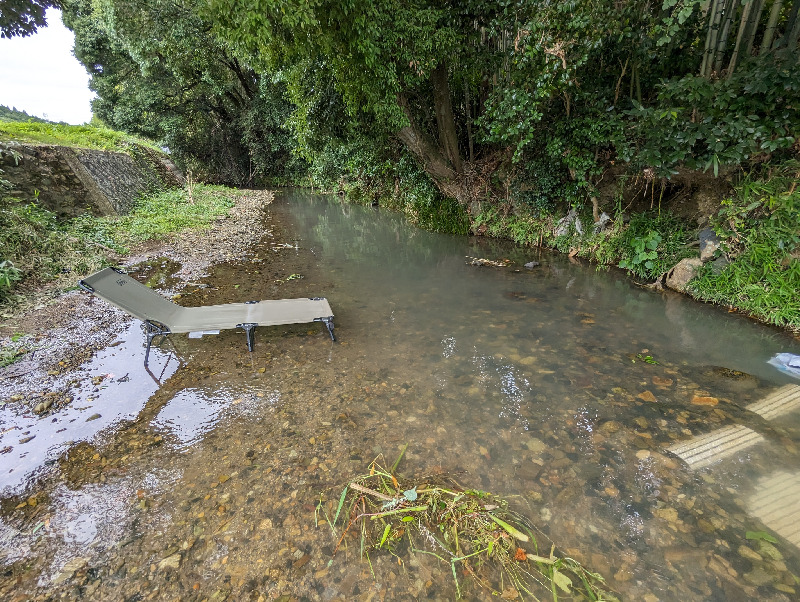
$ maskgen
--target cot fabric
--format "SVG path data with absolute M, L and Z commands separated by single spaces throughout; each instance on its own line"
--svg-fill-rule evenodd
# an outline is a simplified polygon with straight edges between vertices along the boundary
M 333 329 L 333 313 L 327 300 L 323 298 L 306 298 L 271 300 L 196 307 L 183 307 L 172 302 L 123 272 L 114 268 L 106 268 L 78 282 L 81 287 L 146 323 L 148 342 L 145 360 L 146 365 L 152 339 L 156 336 L 181 333 L 238 328 L 243 328 L 247 335 L 248 348 L 252 351 L 253 339 L 253 329 L 258 326 L 268 326 L 315 322 L 323 322 L 328 329 L 331 338 L 335 340 Z

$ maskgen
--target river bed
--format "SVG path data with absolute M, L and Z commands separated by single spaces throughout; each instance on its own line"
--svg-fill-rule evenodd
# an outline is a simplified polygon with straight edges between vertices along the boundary
M 777 352 L 800 354 L 800 343 L 788 335 L 678 295 L 642 289 L 622 274 L 504 242 L 438 235 L 416 229 L 394 214 L 302 192 L 289 192 L 268 207 L 269 218 L 285 226 L 280 237 L 266 237 L 239 261 L 218 265 L 200 286 L 186 286 L 178 302 L 189 305 L 278 297 L 327 296 L 336 316 L 337 344 L 317 324 L 257 329 L 255 350 L 249 354 L 240 331 L 188 340 L 182 335 L 152 353 L 150 371 L 143 369 L 139 323 L 128 321 L 113 343 L 84 364 L 69 405 L 43 417 L 4 409 L 0 483 L 3 493 L 0 521 L 0 592 L 6 599 L 205 599 L 360 600 L 453 599 L 456 592 L 449 564 L 416 554 L 402 560 L 377 552 L 364 562 L 355 543 L 332 554 L 338 541 L 315 510 L 321 499 L 332 514 L 342 487 L 378 456 L 390 465 L 407 444 L 399 472 L 405 475 L 455 475 L 465 486 L 507 496 L 565 553 L 606 577 L 610 586 L 625 600 L 795 600 L 800 561 L 796 535 L 785 522 L 800 512 L 800 498 L 789 494 L 800 487 L 800 413 L 789 401 L 766 412 L 757 404 L 778 394 L 791 401 L 799 383 L 766 363 Z M 700 460 L 676 446 L 710 436 L 717 450 Z M 152 262 L 135 273 L 145 281 L 166 265 Z M 488 589 L 473 586 L 466 599 L 496 599 Z M 733 449 L 714 434 L 730 432 L 738 439 Z

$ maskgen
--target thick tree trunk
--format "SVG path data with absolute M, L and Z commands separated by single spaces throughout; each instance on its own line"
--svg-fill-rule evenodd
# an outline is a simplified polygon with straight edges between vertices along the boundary
M 458 146 L 458 140 L 453 113 L 448 77 L 448 71 L 445 63 L 441 62 L 431 74 L 431 81 L 433 85 L 434 104 L 439 136 L 439 143 L 440 147 L 457 173 L 462 173 L 462 162 Z
M 398 138 L 406 147 L 422 164 L 426 172 L 438 182 L 452 182 L 458 174 L 448 159 L 441 151 L 419 127 L 411 112 L 406 98 L 400 95 L 398 102 L 409 121 L 409 125 L 400 129 L 397 133 Z

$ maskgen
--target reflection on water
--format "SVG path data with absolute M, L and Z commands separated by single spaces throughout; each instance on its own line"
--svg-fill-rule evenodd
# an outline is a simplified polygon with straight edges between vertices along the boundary
M 221 411 L 226 408 L 225 398 L 208 399 L 203 392 L 189 389 L 181 392 L 174 398 L 160 411 L 153 424 L 157 429 L 167 431 L 176 437 L 180 444 L 179 448 L 184 450 L 214 427 L 219 420 Z
M 0 475 L 0 490 L 7 494 L 20 490 L 28 481 L 76 442 L 85 441 L 123 421 L 134 419 L 144 406 L 145 402 L 158 388 L 158 383 L 149 376 L 142 362 L 142 333 L 139 323 L 133 323 L 124 330 L 113 344 L 100 352 L 83 367 L 83 378 L 93 383 L 94 387 L 73 389 L 71 405 L 52 416 L 39 417 L 28 413 L 20 413 L 14 403 L 0 408 L 0 447 L 3 451 Z M 153 364 L 163 363 L 162 378 L 168 378 L 177 368 L 177 362 L 170 362 L 166 354 L 158 349 L 153 349 Z
M 138 372 L 125 411 L 136 416 L 124 429 L 106 421 L 103 440 L 70 452 L 46 501 L 20 507 L 0 522 L 0 545 L 7 549 L 3 563 L 21 572 L 21 591 L 44 595 L 70 584 L 98 599 L 139 599 L 157 590 L 165 598 L 360 600 L 452 599 L 455 594 L 450 566 L 430 557 L 397 558 L 378 552 L 362 563 L 359 542 L 330 531 L 341 487 L 380 454 L 389 466 L 408 443 L 399 471 L 407 476 L 454 475 L 462 485 L 505 495 L 567 554 L 604 575 L 627 600 L 790 600 L 797 596 L 798 550 L 778 522 L 796 515 L 798 497 L 785 498 L 790 512 L 773 512 L 771 493 L 799 483 L 800 411 L 768 419 L 748 408 L 792 380 L 765 362 L 777 352 L 800 353 L 800 345 L 788 336 L 684 297 L 641 289 L 616 271 L 601 272 L 563 257 L 492 241 L 435 235 L 414 229 L 395 215 L 296 192 L 274 206 L 271 213 L 293 223 L 297 240 L 271 242 L 264 254 L 290 253 L 310 285 L 303 294 L 327 296 L 335 313 L 339 343 L 334 345 L 317 326 L 260 328 L 253 354 L 245 351 L 237 332 L 194 343 L 184 366 L 165 375 L 159 388 Z M 731 425 L 744 425 L 761 435 L 760 442 L 694 471 L 667 448 Z M 267 259 L 255 267 L 245 261 L 215 271 L 213 286 L 233 298 L 246 286 L 248 295 L 266 297 L 283 274 L 270 276 Z M 511 260 L 511 268 L 467 266 L 466 256 Z M 470 599 L 495 600 L 489 590 L 473 586 Z M 36 568 L 43 576 L 36 591 L 25 579 Z M 745 537 L 765 530 L 777 543 Z M 533 259 L 540 263 L 532 271 L 521 267 Z M 37 559 L 22 570 L 23 558 Z
M 782 592 L 793 587 L 780 564 L 736 558 L 719 560 L 713 551 L 721 541 L 734 552 L 742 546 L 742 532 L 759 525 L 757 517 L 747 515 L 744 501 L 759 476 L 783 467 L 798 473 L 798 416 L 791 412 L 778 421 L 765 421 L 745 409 L 780 385 L 795 382 L 766 363 L 777 352 L 800 353 L 796 339 L 680 295 L 643 290 L 616 271 L 600 271 L 564 258 L 497 242 L 432 235 L 412 229 L 394 215 L 300 195 L 289 207 L 302 232 L 300 244 L 310 246 L 336 280 L 329 296 L 337 315 L 342 340 L 357 340 L 366 370 L 389 369 L 390 378 L 414 380 L 422 397 L 391 404 L 402 416 L 424 412 L 428 423 L 447 434 L 447 446 L 424 445 L 444 467 L 464 468 L 463 459 L 471 456 L 470 471 L 479 484 L 540 501 L 541 516 L 547 519 L 550 534 L 577 552 L 595 548 L 596 568 L 611 569 L 618 586 L 632 596 L 643 583 L 660 597 L 679 598 L 682 594 L 669 582 L 679 575 L 706 598 L 727 599 L 731 587 L 751 588 L 769 583 Z M 731 423 L 748 424 L 767 436 L 767 444 L 741 450 L 733 460 L 699 475 L 689 474 L 665 451 L 671 444 Z M 498 269 L 468 265 L 465 256 L 512 260 L 512 269 Z M 596 556 L 604 548 L 619 556 L 616 565 Z M 430 443 L 430 439 L 406 430 L 409 440 Z M 437 396 L 433 408 L 424 397 L 427 390 Z M 521 267 L 533 259 L 541 264 L 532 270 Z M 800 513 L 800 500 L 789 502 Z

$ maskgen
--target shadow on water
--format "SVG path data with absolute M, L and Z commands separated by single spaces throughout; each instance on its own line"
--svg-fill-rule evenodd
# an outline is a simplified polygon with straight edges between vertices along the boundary
M 396 215 L 292 191 L 272 205 L 270 215 L 291 226 L 294 240 L 266 240 L 247 262 L 220 266 L 190 302 L 293 296 L 326 296 L 334 309 L 339 343 L 334 346 L 317 325 L 259 329 L 253 354 L 247 352 L 238 333 L 175 343 L 183 363 L 168 369 L 159 387 L 142 370 L 137 326 L 92 361 L 102 386 L 77 392 L 72 407 L 45 426 L 30 418 L 17 418 L 21 435 L 38 427 L 36 438 L 2 459 L 4 486 L 24 485 L 46 455 L 54 475 L 33 505 L 24 503 L 0 519 L 4 564 L 20 574 L 21 591 L 43 595 L 70 584 L 99 599 L 123 599 L 157 590 L 164 596 L 245 599 L 285 595 L 317 600 L 454 598 L 450 567 L 428 557 L 396 558 L 378 553 L 362 563 L 358 542 L 346 542 L 330 563 L 337 539 L 315 508 L 323 493 L 326 511 L 333 515 L 341 486 L 381 454 L 390 464 L 408 442 L 400 469 L 407 477 L 455 473 L 463 485 L 506 495 L 568 554 L 605 575 L 625 599 L 790 600 L 800 566 L 793 536 L 768 513 L 763 497 L 799 481 L 800 412 L 788 410 L 777 418 L 754 412 L 755 403 L 795 382 L 765 363 L 776 352 L 800 353 L 797 342 L 783 334 L 680 296 L 642 290 L 616 271 L 603 272 L 556 255 L 499 242 L 431 234 L 413 228 Z M 669 449 L 692 438 L 743 426 L 753 441 L 695 470 Z M 508 268 L 469 266 L 466 256 L 511 260 Z M 775 544 L 745 534 L 763 531 L 777 535 Z M 474 588 L 473 599 L 494 599 L 486 589 Z M 781 504 L 800 513 L 797 496 Z M 169 366 L 169 355 L 161 353 L 154 363 Z M 57 426 L 66 422 L 76 426 L 59 434 Z

